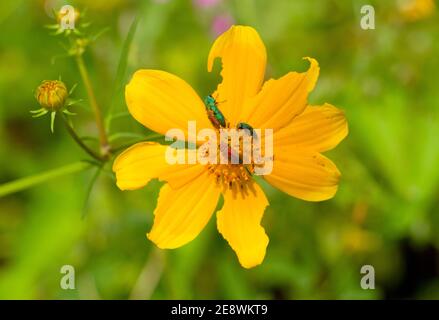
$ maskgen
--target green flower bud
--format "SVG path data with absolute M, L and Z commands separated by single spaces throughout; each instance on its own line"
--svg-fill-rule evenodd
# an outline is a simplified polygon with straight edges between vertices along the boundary
M 35 96 L 41 107 L 49 111 L 56 111 L 64 107 L 66 101 L 69 95 L 68 91 L 65 84 L 61 81 L 55 80 L 44 80 L 38 88 L 37 88 Z

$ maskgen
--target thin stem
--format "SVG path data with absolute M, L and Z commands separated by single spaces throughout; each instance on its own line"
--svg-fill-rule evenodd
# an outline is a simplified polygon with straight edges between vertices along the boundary
M 164 253 L 158 248 L 154 247 L 151 252 L 149 257 L 146 262 L 131 292 L 129 299 L 134 300 L 139 300 L 150 299 L 156 288 L 162 276 L 164 269 Z
M 21 191 L 39 184 L 51 179 L 61 176 L 73 173 L 83 171 L 93 166 L 93 164 L 81 161 L 55 169 L 51 170 L 38 174 L 30 176 L 13 181 L 0 185 L 0 197 L 2 197 L 16 192 Z
M 79 146 L 88 154 L 100 162 L 104 160 L 101 156 L 96 153 L 85 144 L 82 140 L 76 133 L 72 127 L 68 122 L 68 121 L 64 115 L 62 115 L 62 118 L 67 130 L 70 135 Z
M 93 110 L 95 117 L 96 124 L 99 132 L 99 137 L 101 149 L 101 153 L 106 159 L 109 155 L 110 149 L 103 119 L 101 110 L 97 102 L 91 82 L 81 54 L 77 54 L 76 57 L 76 61 L 83 81 L 88 95 L 90 104 Z

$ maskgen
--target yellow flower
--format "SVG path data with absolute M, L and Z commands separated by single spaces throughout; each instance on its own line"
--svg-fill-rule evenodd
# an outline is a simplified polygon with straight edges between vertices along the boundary
M 434 13 L 435 9 L 435 5 L 434 0 L 405 0 L 399 2 L 399 10 L 403 18 L 408 21 L 414 21 L 421 20 L 430 16 Z
M 343 112 L 328 104 L 320 106 L 309 106 L 307 100 L 308 94 L 313 90 L 319 74 L 318 63 L 309 57 L 310 69 L 303 73 L 291 72 L 278 79 L 271 79 L 263 85 L 266 62 L 266 52 L 264 44 L 255 30 L 247 26 L 233 26 L 215 41 L 208 57 L 208 71 L 212 70 L 214 60 L 220 57 L 222 61 L 222 82 L 211 96 L 219 98 L 221 111 L 233 129 L 240 122 L 245 122 L 255 128 L 274 129 L 274 150 L 273 171 L 263 178 L 275 187 L 292 196 L 309 201 L 320 201 L 332 198 L 336 193 L 340 174 L 335 165 L 320 153 L 335 147 L 348 133 L 347 123 Z M 225 202 L 217 215 L 217 228 L 235 251 L 242 266 L 248 268 L 258 265 L 263 261 L 269 240 L 261 224 L 262 215 L 269 203 L 261 187 L 255 182 L 252 173 L 244 170 L 242 164 L 220 164 L 216 165 L 188 164 L 169 165 L 165 160 L 166 146 L 151 142 L 145 142 L 134 145 L 118 156 L 113 165 L 118 187 L 122 190 L 131 190 L 141 188 L 154 178 L 167 182 L 160 191 L 153 226 L 147 237 L 160 248 L 177 248 L 193 240 L 205 226 L 216 208 L 221 194 Z M 187 120 L 195 120 L 198 129 L 212 128 L 202 101 L 191 87 L 179 77 L 163 71 L 153 70 L 139 70 L 134 74 L 125 91 L 128 108 L 134 118 L 148 128 L 162 134 L 173 128 L 179 128 L 187 134 Z

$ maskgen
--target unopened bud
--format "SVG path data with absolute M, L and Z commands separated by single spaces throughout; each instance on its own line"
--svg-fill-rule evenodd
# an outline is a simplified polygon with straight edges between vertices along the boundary
M 74 24 L 78 21 L 80 17 L 80 13 L 77 9 L 70 6 L 65 6 L 59 10 L 56 14 L 56 18 L 58 23 L 60 24 L 64 22 L 72 23 Z
M 44 80 L 38 88 L 37 88 L 35 96 L 40 105 L 45 109 L 49 111 L 56 111 L 60 109 L 64 106 L 69 94 L 67 89 L 65 85 L 62 81 L 56 80 Z

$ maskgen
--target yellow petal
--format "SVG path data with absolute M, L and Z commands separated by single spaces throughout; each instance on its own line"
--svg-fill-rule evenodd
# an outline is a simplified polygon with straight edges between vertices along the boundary
M 162 187 L 158 200 L 157 206 L 154 212 L 155 217 L 152 229 L 146 236 L 160 248 L 165 249 L 170 249 L 179 247 L 193 240 L 201 231 L 205 226 L 210 218 L 217 204 L 220 193 L 220 190 L 215 182 L 214 178 L 206 171 L 197 178 L 179 189 L 173 189 L 167 184 Z
M 246 121 L 255 128 L 269 128 L 275 130 L 281 128 L 290 123 L 293 118 L 302 113 L 307 105 L 308 95 L 314 89 L 319 73 L 319 66 L 317 61 L 311 58 L 305 58 L 311 63 L 308 71 L 301 73 L 291 72 L 278 79 L 271 79 L 265 83 L 259 94 L 252 99 L 248 100 L 244 107 L 243 115 L 241 120 Z
M 217 214 L 217 226 L 219 231 L 228 242 L 237 255 L 241 265 L 246 268 L 251 268 L 262 263 L 269 240 L 264 229 L 260 224 L 265 209 L 269 203 L 262 189 L 256 183 L 252 183 L 250 191 L 245 195 L 228 190 L 223 194 L 224 200 L 224 204 L 221 210 Z
M 183 80 L 176 76 L 166 72 L 157 70 L 139 70 L 133 76 L 125 90 L 126 103 L 130 112 L 135 119 L 143 125 L 156 132 L 164 134 L 170 129 L 178 128 L 183 130 L 187 139 L 187 129 L 189 120 L 195 120 L 198 129 L 208 128 L 212 127 L 207 117 L 203 103 L 191 86 Z
M 329 104 L 321 106 L 308 106 L 303 113 L 298 116 L 288 125 L 275 133 L 275 140 L 274 144 L 277 146 L 285 146 L 305 148 L 314 151 L 323 152 L 332 149 L 348 135 L 348 125 L 343 111 Z
M 177 189 L 182 187 L 196 178 L 200 175 L 205 172 L 206 168 L 204 165 L 198 164 L 188 165 L 190 164 L 175 164 L 173 165 L 169 165 L 166 170 L 165 170 L 158 176 L 159 180 L 168 182 L 168 183 L 173 189 Z
M 271 185 L 294 197 L 309 201 L 321 201 L 329 199 L 333 197 L 337 191 L 340 173 L 333 162 L 319 153 L 298 149 L 285 147 L 275 148 L 273 170 L 271 174 L 264 177 Z
M 175 188 L 183 185 L 194 179 L 205 170 L 202 165 L 175 164 L 171 165 L 167 162 L 165 157 L 168 146 L 161 145 L 153 142 L 142 142 L 132 146 L 119 155 L 115 160 L 113 166 L 113 170 L 116 175 L 116 184 L 122 190 L 134 190 L 144 187 L 151 179 L 158 178 L 167 181 Z
M 234 127 L 241 117 L 241 113 L 245 101 L 250 98 L 256 95 L 260 89 L 264 78 L 266 62 L 266 50 L 264 45 L 256 30 L 247 26 L 232 26 L 229 30 L 222 34 L 214 43 L 209 54 L 208 61 L 208 72 L 212 70 L 213 63 L 216 58 L 221 58 L 222 64 L 222 72 L 221 70 L 222 82 L 213 95 L 219 103 L 219 107 L 229 122 Z

